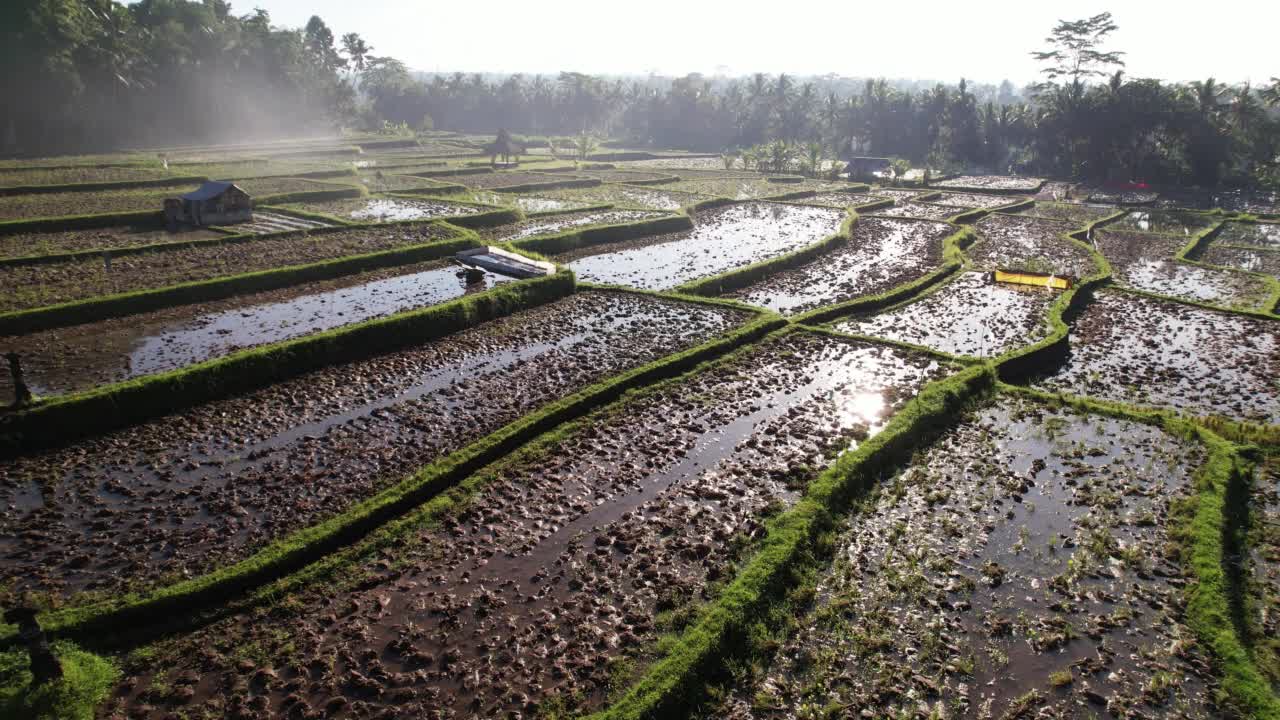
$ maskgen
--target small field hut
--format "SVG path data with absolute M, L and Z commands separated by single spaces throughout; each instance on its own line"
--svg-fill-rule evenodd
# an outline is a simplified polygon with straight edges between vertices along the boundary
M 252 220 L 252 203 L 249 194 L 231 182 L 207 181 L 196 190 L 174 198 L 169 198 L 164 201 L 165 222 L 171 227 L 181 225 L 200 226 L 230 224 Z

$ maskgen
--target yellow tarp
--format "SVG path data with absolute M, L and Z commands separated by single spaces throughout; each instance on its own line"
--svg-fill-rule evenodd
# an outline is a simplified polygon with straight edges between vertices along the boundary
M 1070 278 L 1033 273 L 1001 270 L 996 270 L 994 274 L 994 281 L 999 282 L 1028 285 L 1042 287 L 1049 287 L 1057 289 L 1069 289 L 1072 283 Z

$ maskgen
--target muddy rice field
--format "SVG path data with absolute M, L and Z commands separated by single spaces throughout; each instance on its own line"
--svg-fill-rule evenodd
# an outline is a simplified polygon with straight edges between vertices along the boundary
M 865 296 L 876 295 L 899 285 L 917 280 L 934 271 L 942 264 L 944 240 L 959 229 L 947 223 L 866 216 L 859 219 L 848 242 L 808 264 L 786 270 L 748 286 L 728 293 L 727 297 L 787 314 L 795 314 Z
M 1212 415 L 1275 424 L 1280 421 L 1280 323 L 1109 290 L 1099 292 L 1072 323 L 1069 360 L 1042 383 L 1045 388 L 1086 396 L 1150 406 L 1170 407 L 1204 416 Z
M 556 261 L 567 265 L 584 280 L 647 289 L 670 289 L 679 285 L 791 252 L 820 241 L 838 232 L 846 214 L 835 209 L 773 203 L 744 203 L 698 212 L 695 229 L 609 245 L 593 246 L 556 257 Z
M 1078 223 L 1066 220 L 1054 220 L 1015 215 L 992 214 L 982 219 L 974 225 L 980 239 L 967 251 L 977 267 L 992 270 L 999 269 L 1016 270 L 1084 279 L 1098 272 L 1098 264 L 1087 248 L 1071 240 L 1067 235 L 1080 227 Z
M 386 197 L 352 198 L 287 204 L 281 207 L 307 212 L 329 215 L 346 220 L 363 223 L 379 223 L 478 214 L 486 209 L 481 206 L 424 198 L 399 196 Z
M 0 551 L 8 559 L 1 582 L 63 593 L 100 589 L 118 590 L 207 571 L 288 532 L 328 517 L 396 482 L 415 469 L 543 405 L 599 379 L 706 340 L 745 318 L 741 313 L 616 293 L 585 293 L 405 351 L 310 374 L 244 396 L 211 404 L 51 452 L 0 464 L 0 501 L 15 508 L 5 515 Z M 71 536 L 86 540 L 72 549 L 53 539 Z M 495 383 L 522 389 L 495 398 Z
M 13 289 L 0 298 L 0 311 L 16 310 L 213 278 L 374 252 L 451 238 L 451 231 L 432 224 L 420 224 L 369 230 L 348 230 L 322 233 L 289 235 L 214 245 L 174 248 L 117 257 L 99 256 L 35 265 L 0 266 L 0 284 Z
M 183 367 L 261 345 L 284 341 L 384 316 L 434 305 L 462 296 L 482 292 L 512 279 L 489 272 L 475 283 L 458 276 L 457 267 L 446 261 L 432 261 L 385 269 L 210 302 L 178 306 L 152 312 L 0 339 L 1 344 L 25 357 L 26 380 L 36 394 L 52 396 Z M 0 378 L 0 397 L 13 391 L 9 376 Z
M 818 583 L 817 600 L 769 665 L 743 682 L 714 715 L 727 718 L 896 717 L 1016 718 L 1148 717 L 1221 718 L 1212 698 L 1215 684 L 1205 653 L 1182 620 L 1186 574 L 1168 550 L 1171 507 L 1192 495 L 1192 476 L 1205 455 L 1198 447 L 1146 425 L 1052 409 L 1009 397 L 970 413 L 848 517 L 830 570 Z
M 511 242 L 536 236 L 554 234 L 591 226 L 624 224 L 669 217 L 670 213 L 638 210 L 607 210 L 595 211 L 572 212 L 528 219 L 520 222 L 485 228 L 479 231 L 481 237 L 502 242 Z
M 573 718 L 608 708 L 638 687 L 679 687 L 678 708 L 647 717 L 795 720 L 1004 720 L 1193 718 L 1247 720 L 1211 638 L 1239 640 L 1247 663 L 1280 691 L 1280 535 L 1280 318 L 1274 314 L 1280 268 L 1280 227 L 1187 208 L 1263 207 L 1275 198 L 1260 192 L 1111 197 L 1075 182 L 977 173 L 910 187 L 857 185 L 831 173 L 762 173 L 674 151 L 650 160 L 571 163 L 543 154 L 495 171 L 427 178 L 432 171 L 489 168 L 482 135 L 429 133 L 411 141 L 348 137 L 239 146 L 174 148 L 165 170 L 151 153 L 0 162 L 0 186 L 202 176 L 234 179 L 258 200 L 283 193 L 365 187 L 367 197 L 257 205 L 253 220 L 221 229 L 120 224 L 118 217 L 53 222 L 58 216 L 152 209 L 189 185 L 0 195 L 0 220 L 40 220 L 35 229 L 0 234 L 0 353 L 16 352 L 30 404 L 0 362 L 0 609 L 31 603 L 67 638 L 121 670 L 95 711 L 98 719 Z M 243 291 L 212 301 L 165 292 L 130 304 L 101 298 L 453 239 L 515 250 L 523 241 L 592 227 L 591 245 L 550 256 L 552 278 L 465 272 L 458 256 L 411 262 L 264 290 L 251 276 L 224 284 Z M 1209 446 L 1233 461 L 1217 548 L 1193 564 L 1189 518 L 1214 507 Z M 662 663 L 698 645 L 707 620 L 739 600 L 773 609 L 733 629 L 709 667 Z M 348 525 L 341 535 L 302 549 L 318 564 L 237 576 L 236 562 L 271 563 L 285 543 L 309 543 L 325 522 Z M 819 518 L 760 596 L 753 579 L 806 516 Z M 1146 409 L 1170 410 L 1239 444 L 1202 446 L 1195 433 L 1164 431 Z M 192 366 L 211 361 L 243 382 L 184 398 Z M 1232 615 L 1215 629 L 1192 609 L 1193 591 L 1219 594 Z M 436 221 L 501 209 L 517 221 L 467 230 Z M 293 342 L 345 359 L 315 366 L 274 345 Z M 1029 286 L 994 281 L 997 268 L 1045 276 Z M 60 611 L 103 615 L 110 638 Z M 1223 589 L 1199 581 L 1215 561 L 1228 579 Z M 612 142 L 594 158 L 647 156 Z M 660 234 L 651 222 L 665 217 L 692 227 Z M 214 583 L 208 594 L 182 596 L 190 579 Z M 412 500 L 364 514 L 413 486 Z M 180 598 L 154 612 L 147 595 Z M 1050 275 L 1090 286 L 1052 289 Z M 319 181 L 288 172 L 345 173 Z M 116 617 L 99 600 L 130 609 Z
M 967 356 L 993 357 L 1022 346 L 1034 344 L 1048 335 L 1048 312 L 1059 292 L 1046 288 L 994 283 L 988 273 L 965 272 L 921 300 L 863 319 L 853 319 L 836 323 L 833 328 L 843 332 L 866 335 L 925 346 L 938 351 Z
M 119 226 L 98 229 L 19 233 L 0 236 L 0 258 L 28 257 L 91 250 L 104 250 L 127 247 L 134 247 L 159 243 L 200 241 L 226 237 L 229 233 L 208 229 L 194 229 L 172 232 L 162 228 L 127 226 Z
M 192 645 L 175 644 L 161 659 L 163 677 L 148 662 L 128 671 L 137 682 L 119 702 L 127 714 L 158 717 L 176 707 L 230 714 L 245 706 L 280 713 L 297 704 L 332 710 L 352 703 L 353 715 L 390 709 L 393 715 L 418 715 L 432 710 L 492 717 L 533 712 L 553 697 L 570 699 L 574 707 L 599 706 L 611 671 L 635 646 L 654 641 L 667 615 L 706 598 L 708 587 L 732 568 L 734 557 L 761 532 L 763 520 L 794 503 L 799 489 L 843 448 L 873 434 L 922 384 L 947 372 L 936 360 L 883 347 L 796 332 L 763 345 L 688 381 L 663 387 L 582 423 L 551 448 L 497 467 L 461 513 L 418 531 L 391 569 L 370 564 L 360 590 L 310 593 L 297 613 L 270 624 L 235 622 L 212 628 Z M 236 648 L 262 647 L 261 664 L 279 676 L 260 688 L 237 676 Z M 186 702 L 153 691 L 188 672 L 200 678 Z M 402 678 L 405 687 L 370 696 L 359 687 L 385 675 Z
M 1111 262 L 1116 281 L 1133 288 L 1163 295 L 1224 306 L 1253 309 L 1270 299 L 1271 287 L 1260 277 L 1231 269 L 1203 266 L 1177 260 L 1175 256 L 1187 242 L 1180 235 L 1144 233 L 1106 229 L 1092 233 L 1095 246 Z

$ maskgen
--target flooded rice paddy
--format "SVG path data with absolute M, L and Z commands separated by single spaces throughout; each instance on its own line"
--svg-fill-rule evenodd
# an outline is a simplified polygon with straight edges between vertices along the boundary
M 483 211 L 483 207 L 426 198 L 408 198 L 370 197 L 305 202 L 288 204 L 283 208 L 329 215 L 355 222 L 366 223 L 377 223 L 474 214 Z
M 1233 268 L 1250 272 L 1265 274 L 1280 279 L 1280 246 L 1269 248 L 1220 245 L 1214 242 L 1196 259 L 1208 264 Z
M 679 192 L 647 186 L 632 186 L 617 184 L 605 184 L 593 187 L 543 191 L 539 191 L 538 196 L 552 199 L 593 204 L 613 203 L 620 206 L 633 207 L 656 210 L 674 211 L 710 198 L 703 195 Z
M 0 297 L 0 311 L 15 310 L 182 283 L 374 252 L 440 240 L 451 236 L 447 231 L 429 224 L 411 225 L 270 237 L 239 242 L 193 247 L 181 247 L 113 258 L 98 256 L 36 265 L 0 267 L 0 285 L 14 289 Z
M 874 193 L 826 192 L 802 199 L 795 201 L 805 204 L 845 208 L 893 200 L 891 196 L 878 192 Z
M 957 206 L 949 206 L 929 202 L 907 201 L 900 201 L 893 207 L 871 211 L 867 214 L 890 217 L 908 217 L 937 220 L 944 220 L 968 212 L 968 208 Z
M 590 383 L 710 339 L 747 319 L 741 312 L 627 294 L 589 291 L 403 351 L 321 370 L 235 398 L 219 401 L 63 448 L 0 463 L 0 502 L 9 508 L 0 523 L 0 583 L 66 595 L 79 590 L 122 590 L 201 573 L 242 557 L 275 538 L 338 513 L 398 481 L 417 468 Z
M 1205 458 L 1202 449 L 1147 425 L 1046 407 L 1005 396 L 966 417 L 848 517 L 848 529 L 837 541 L 837 559 L 818 585 L 818 600 L 768 666 L 745 682 L 712 714 L 724 718 L 1039 718 L 1139 717 L 1220 718 L 1208 654 L 1183 621 L 1183 591 L 1190 580 L 1171 548 L 1171 508 L 1192 494 L 1194 473 Z
M 1174 257 L 1187 242 L 1183 236 L 1105 230 L 1092 233 L 1094 244 L 1112 265 L 1115 280 L 1130 287 L 1162 295 L 1232 307 L 1256 308 L 1270 297 L 1270 288 L 1262 279 L 1246 273 L 1177 261 Z
M 942 205 L 963 207 L 972 209 L 981 208 L 994 208 L 1004 206 L 1023 201 L 1022 197 L 1005 195 L 987 195 L 975 193 L 944 192 L 939 199 L 929 201 Z
M 1033 207 L 1020 211 L 1019 215 L 1061 220 L 1073 222 L 1078 228 L 1083 228 L 1089 224 L 1114 214 L 1118 211 L 1112 206 L 1071 203 L 1037 201 Z
M 882 293 L 896 286 L 919 279 L 942 265 L 944 239 L 957 231 L 954 226 L 939 222 L 865 216 L 858 219 L 849 241 L 805 265 L 783 271 L 741 289 L 728 293 L 727 297 L 787 314 L 793 314 L 866 296 Z
M 801 249 L 836 233 L 847 215 L 837 209 L 770 203 L 744 203 L 698 212 L 693 230 L 650 237 L 635 241 L 587 248 L 556 257 L 557 262 L 568 265 L 583 280 L 648 289 L 670 289 L 683 283 L 717 274 Z
M 1074 221 L 1046 219 L 1017 215 L 992 214 L 982 219 L 974 226 L 980 238 L 967 252 L 978 268 L 990 270 L 1002 269 L 1068 276 L 1079 280 L 1095 274 L 1100 270 L 1089 250 L 1068 238 L 1067 234 L 1079 228 Z
M 1276 424 L 1280 418 L 1280 322 L 1210 310 L 1111 290 L 1097 292 L 1080 316 L 1072 321 L 1069 357 L 1064 366 L 1040 383 L 1046 389 L 1140 405 L 1169 407 L 1199 416 L 1217 415 L 1232 419 Z
M 994 283 L 988 273 L 965 272 L 923 299 L 877 315 L 835 323 L 833 327 L 839 331 L 878 337 L 925 346 L 935 350 L 966 356 L 993 357 L 1022 346 L 1033 344 L 1049 335 L 1048 310 L 1060 293 L 1052 289 Z
M 52 396 L 140 376 L 173 370 L 256 346 L 278 342 L 431 305 L 490 289 L 510 279 L 487 272 L 482 280 L 470 284 L 458 276 L 457 267 L 444 261 L 433 261 L 230 299 L 192 305 L 15 337 L 0 338 L 0 347 L 22 353 L 27 382 L 38 396 Z M 12 385 L 7 373 L 0 380 L 0 397 L 7 397 Z
M 543 235 L 558 233 L 589 226 L 625 224 L 665 217 L 670 217 L 669 213 L 638 210 L 604 210 L 566 213 L 543 217 L 532 218 L 518 222 L 479 230 L 482 237 L 502 242 L 508 242 Z
M 169 711 L 232 713 L 245 706 L 279 714 L 295 707 L 412 717 L 431 712 L 487 717 L 534 716 L 554 697 L 581 711 L 600 706 L 617 663 L 654 641 L 675 614 L 706 599 L 710 585 L 725 578 L 763 530 L 763 520 L 795 502 L 803 486 L 844 450 L 876 432 L 925 382 L 947 371 L 932 359 L 885 347 L 798 331 L 768 342 L 695 376 L 635 397 L 616 410 L 598 413 L 544 451 L 497 467 L 472 501 L 456 515 L 411 533 L 409 542 L 397 549 L 395 567 L 375 559 L 361 566 L 359 587 L 317 587 L 274 621 L 236 620 L 217 624 L 173 645 L 168 652 L 129 668 L 118 707 L 131 716 L 158 717 Z M 238 647 L 260 647 L 255 668 L 269 671 L 265 684 L 251 683 L 253 671 L 236 672 Z M 176 696 L 149 687 L 171 687 L 185 673 L 196 673 L 195 692 Z M 373 678 L 386 690 L 370 693 Z
M 1227 222 L 1214 238 L 1213 243 L 1220 244 L 1247 246 L 1255 246 L 1267 248 L 1280 249 L 1280 223 L 1253 223 Z
M 1107 229 L 1117 231 L 1130 231 L 1148 233 L 1160 233 L 1184 236 L 1191 236 L 1211 227 L 1219 221 L 1214 218 L 1190 212 L 1171 210 L 1134 210 L 1117 220 L 1107 224 Z

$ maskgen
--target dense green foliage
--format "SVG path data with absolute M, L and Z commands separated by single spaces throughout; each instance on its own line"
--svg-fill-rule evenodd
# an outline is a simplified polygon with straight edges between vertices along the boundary
M 0 150 L 30 153 L 112 148 L 127 144 L 142 146 L 220 141 L 242 141 L 245 137 L 326 131 L 353 106 L 353 90 L 339 71 L 348 62 L 335 51 L 332 32 L 316 17 L 302 30 L 276 29 L 263 9 L 237 17 L 226 0 L 145 0 L 128 6 L 111 0 L 8 0 L 0 5 L 0 95 L 8 100 L 0 106 Z
M 68 642 L 56 642 L 53 648 L 62 665 L 64 675 L 62 679 L 36 688 L 31 687 L 31 675 L 26 651 L 19 648 L 12 648 L 0 653 L 0 718 L 16 720 L 88 720 L 94 717 L 95 706 L 105 698 L 119 676 L 119 671 L 111 662 L 82 650 Z
M 332 31 L 316 16 L 302 30 L 272 27 L 266 11 L 234 16 L 226 0 L 147 0 L 127 6 L 111 0 L 15 0 L 0 7 L 0 58 L 9 71 L 0 82 L 3 97 L 25 99 L 0 108 L 0 151 L 29 153 L 220 141 L 358 126 L 372 130 L 448 130 L 491 133 L 508 127 L 548 138 L 575 155 L 587 155 L 596 135 L 616 137 L 628 144 L 725 152 L 726 164 L 815 174 L 822 160 L 856 154 L 894 157 L 899 174 L 914 164 L 938 171 L 961 169 L 1013 170 L 1058 177 L 1129 179 L 1212 186 L 1220 183 L 1280 185 L 1280 79 L 1263 88 L 1206 81 L 1178 84 L 1123 75 L 1123 53 L 1104 48 L 1116 24 L 1108 13 L 1058 24 L 1034 57 L 1045 63 L 1045 82 L 1018 91 L 1010 82 L 979 87 L 963 79 L 955 86 L 833 76 L 668 77 L 605 77 L 565 71 L 558 76 L 417 74 L 396 58 L 380 56 L 354 32 L 342 36 L 340 54 Z

